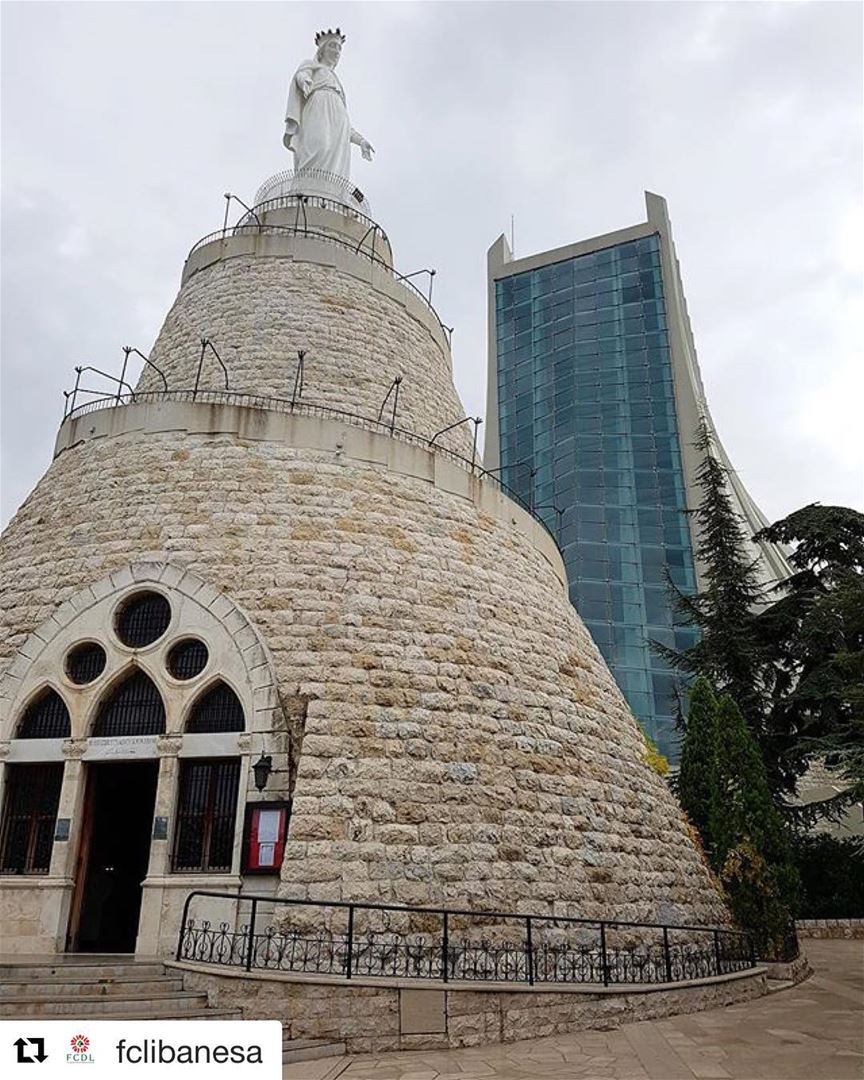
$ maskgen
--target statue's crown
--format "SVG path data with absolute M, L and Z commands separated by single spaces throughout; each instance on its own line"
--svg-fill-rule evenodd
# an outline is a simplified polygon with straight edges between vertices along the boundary
M 334 30 L 330 29 L 317 31 L 315 38 L 315 45 L 319 46 L 330 39 L 337 40 L 343 45 L 345 41 L 345 36 L 338 27 Z

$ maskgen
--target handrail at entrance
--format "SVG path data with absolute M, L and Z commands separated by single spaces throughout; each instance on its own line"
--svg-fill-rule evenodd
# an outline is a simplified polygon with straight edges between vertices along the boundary
M 717 926 L 645 923 L 621 919 L 595 919 L 559 915 L 352 901 L 325 901 L 195 889 L 185 898 L 175 960 L 255 970 L 351 977 L 391 977 L 449 981 L 499 981 L 528 983 L 666 984 L 744 972 L 757 966 L 753 938 L 743 931 Z M 237 922 L 190 919 L 190 909 L 195 898 L 228 900 L 237 906 Z M 268 904 L 285 913 L 264 929 L 259 928 L 260 908 Z M 248 920 L 239 924 L 239 906 L 249 904 Z M 300 909 L 315 909 L 318 918 L 296 917 Z
M 248 893 L 235 893 L 206 890 L 194 890 L 187 896 L 184 906 L 184 920 L 188 914 L 188 906 L 195 895 L 236 900 L 246 900 L 293 906 L 307 906 L 344 909 L 361 909 L 443 915 L 481 918 L 520 919 L 528 918 L 558 923 L 572 923 L 593 926 L 602 923 L 608 926 L 628 928 L 641 928 L 702 931 L 715 931 L 749 937 L 745 931 L 697 924 L 660 924 L 628 921 L 616 919 L 594 919 L 548 914 L 505 912 L 494 910 L 486 910 L 392 904 L 362 901 L 339 901 L 305 900 Z

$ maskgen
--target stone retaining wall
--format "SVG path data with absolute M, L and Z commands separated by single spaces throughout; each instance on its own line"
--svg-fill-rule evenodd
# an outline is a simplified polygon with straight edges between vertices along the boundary
M 803 948 L 794 960 L 787 962 L 770 962 L 760 961 L 766 972 L 766 977 L 770 980 L 785 982 L 790 981 L 796 984 L 803 981 L 810 976 L 813 972 L 806 954 Z
M 480 989 L 417 984 L 372 985 L 301 981 L 257 975 L 222 975 L 182 965 L 169 964 L 183 969 L 184 988 L 208 993 L 211 1003 L 226 1008 L 241 1008 L 246 1019 L 280 1019 L 291 1038 L 327 1038 L 344 1040 L 349 1053 L 375 1053 L 396 1050 L 476 1046 L 592 1029 L 608 1030 L 624 1023 L 698 1011 L 752 999 L 767 992 L 763 970 L 669 988 L 646 988 L 629 992 L 590 990 L 583 987 L 555 991 L 496 988 Z M 415 1023 L 418 1012 L 433 1023 Z M 436 1014 L 444 1020 L 439 1025 L 434 1022 Z
M 796 925 L 798 937 L 824 939 L 864 939 L 864 919 L 819 919 L 815 920 L 797 920 Z

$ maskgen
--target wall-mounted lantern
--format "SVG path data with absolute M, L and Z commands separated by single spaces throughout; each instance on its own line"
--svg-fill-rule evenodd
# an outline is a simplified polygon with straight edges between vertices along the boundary
M 264 790 L 267 784 L 269 776 L 272 770 L 272 757 L 263 753 L 256 763 L 252 766 L 256 788 L 259 792 Z

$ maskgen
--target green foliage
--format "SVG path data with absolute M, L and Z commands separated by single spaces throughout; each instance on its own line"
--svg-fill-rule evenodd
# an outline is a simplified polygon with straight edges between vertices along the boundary
M 677 784 L 677 792 L 680 803 L 693 824 L 698 829 L 707 848 L 712 846 L 710 827 L 712 801 L 717 793 L 717 757 L 719 748 L 718 717 L 718 703 L 708 680 L 700 675 L 691 690 L 686 732 L 682 747 Z
M 705 589 L 694 597 L 674 590 L 678 619 L 700 631 L 698 644 L 681 652 L 657 645 L 656 650 L 684 675 L 698 677 L 692 691 L 677 787 L 682 804 L 702 836 L 710 861 L 727 890 L 730 906 L 741 925 L 755 934 L 763 956 L 779 955 L 798 898 L 799 876 L 786 825 L 777 808 L 782 808 L 789 819 L 808 824 L 817 816 L 839 817 L 851 803 L 864 800 L 864 515 L 844 507 L 807 506 L 760 532 L 754 540 L 792 545 L 790 577 L 769 591 L 760 587 L 755 562 L 748 557 L 744 527 L 732 504 L 730 479 L 714 445 L 710 428 L 703 422 L 695 444 L 704 459 L 697 475 L 702 500 L 694 512 L 698 541 L 695 549 L 704 569 Z M 819 758 L 846 782 L 842 794 L 801 809 L 788 803 L 803 772 Z M 813 871 L 827 849 L 803 844 L 798 861 L 805 876 L 805 904 L 813 904 L 821 879 Z M 837 887 L 857 903 L 852 870 L 852 884 L 842 876 Z M 718 703 L 710 683 L 723 695 Z
M 729 851 L 719 874 L 727 894 L 729 906 L 737 924 L 753 936 L 758 957 L 768 960 L 783 958 L 785 944 L 791 920 L 790 910 L 783 901 L 775 879 L 774 870 L 752 842 L 746 837 Z
M 811 504 L 758 533 L 754 540 L 792 545 L 790 577 L 767 590 L 760 587 L 755 562 L 748 557 L 743 523 L 734 511 L 729 474 L 721 461 L 708 426 L 702 422 L 694 444 L 703 456 L 697 476 L 702 498 L 694 513 L 698 539 L 696 552 L 704 568 L 705 588 L 696 596 L 687 596 L 672 586 L 679 620 L 700 630 L 700 641 L 682 652 L 655 644 L 655 650 L 686 677 L 703 675 L 739 705 L 763 755 L 772 797 L 790 819 L 807 826 L 820 817 L 838 819 L 850 804 L 864 800 L 864 516 L 852 509 Z M 816 759 L 824 760 L 845 783 L 843 791 L 830 799 L 800 807 L 793 800 L 801 776 Z
M 699 629 L 699 640 L 690 648 L 680 651 L 654 643 L 654 649 L 687 678 L 703 675 L 721 692 L 730 694 L 743 710 L 760 743 L 764 735 L 765 697 L 764 658 L 757 626 L 757 611 L 765 599 L 765 591 L 758 581 L 757 561 L 747 555 L 745 526 L 734 510 L 728 474 L 717 453 L 711 429 L 702 421 L 693 444 L 702 455 L 702 463 L 696 475 L 701 494 L 699 506 L 691 512 L 696 524 L 696 554 L 702 565 L 705 588 L 697 595 L 687 595 L 670 583 L 678 621 Z
M 713 437 L 708 425 L 703 420 L 694 445 L 704 455 L 696 477 L 703 498 L 694 513 L 698 539 L 697 554 L 704 564 L 707 588 L 693 603 L 702 638 L 695 648 L 700 651 L 696 670 L 706 675 L 722 690 L 729 693 L 746 709 L 755 698 L 759 684 L 758 674 L 759 658 L 751 613 L 764 596 L 757 577 L 756 561 L 747 557 L 743 524 L 733 508 L 727 471 L 714 452 Z
M 759 537 L 772 542 L 795 547 L 790 556 L 790 563 L 800 572 L 821 576 L 835 568 L 860 569 L 864 564 L 864 515 L 850 508 L 829 506 L 814 503 L 792 513 L 785 518 L 762 530 Z
M 731 854 L 748 842 L 765 861 L 773 899 L 784 908 L 783 932 L 796 902 L 797 880 L 787 828 L 773 802 L 761 753 L 736 704 L 729 696 L 723 696 L 718 705 L 719 748 L 717 758 L 717 796 L 711 807 L 712 858 L 721 876 Z
M 771 750 L 778 763 L 778 770 L 796 780 L 814 759 L 823 759 L 845 782 L 846 790 L 840 795 L 809 807 L 798 815 L 806 825 L 819 816 L 837 819 L 849 804 L 864 800 L 864 515 L 850 509 L 811 504 L 762 531 L 757 538 L 797 545 L 789 558 L 795 571 L 778 589 L 779 599 L 758 617 L 757 626 L 772 677 L 768 726 L 771 736 Z
M 864 851 L 860 838 L 838 838 L 823 834 L 812 834 L 799 838 L 795 851 L 795 859 L 801 881 L 801 897 L 798 916 L 805 919 L 843 918 L 864 918 Z
M 753 934 L 762 957 L 780 956 L 796 899 L 797 877 L 785 824 L 774 806 L 761 753 L 735 702 L 726 694 L 718 701 L 708 681 L 701 676 L 693 686 L 683 745 L 678 790 L 682 805 L 700 832 L 711 864 L 726 889 L 729 905 L 739 925 Z
M 662 754 L 654 741 L 643 731 L 643 737 L 645 744 L 645 752 L 642 759 L 656 772 L 664 777 L 668 774 L 670 767 L 668 759 Z

